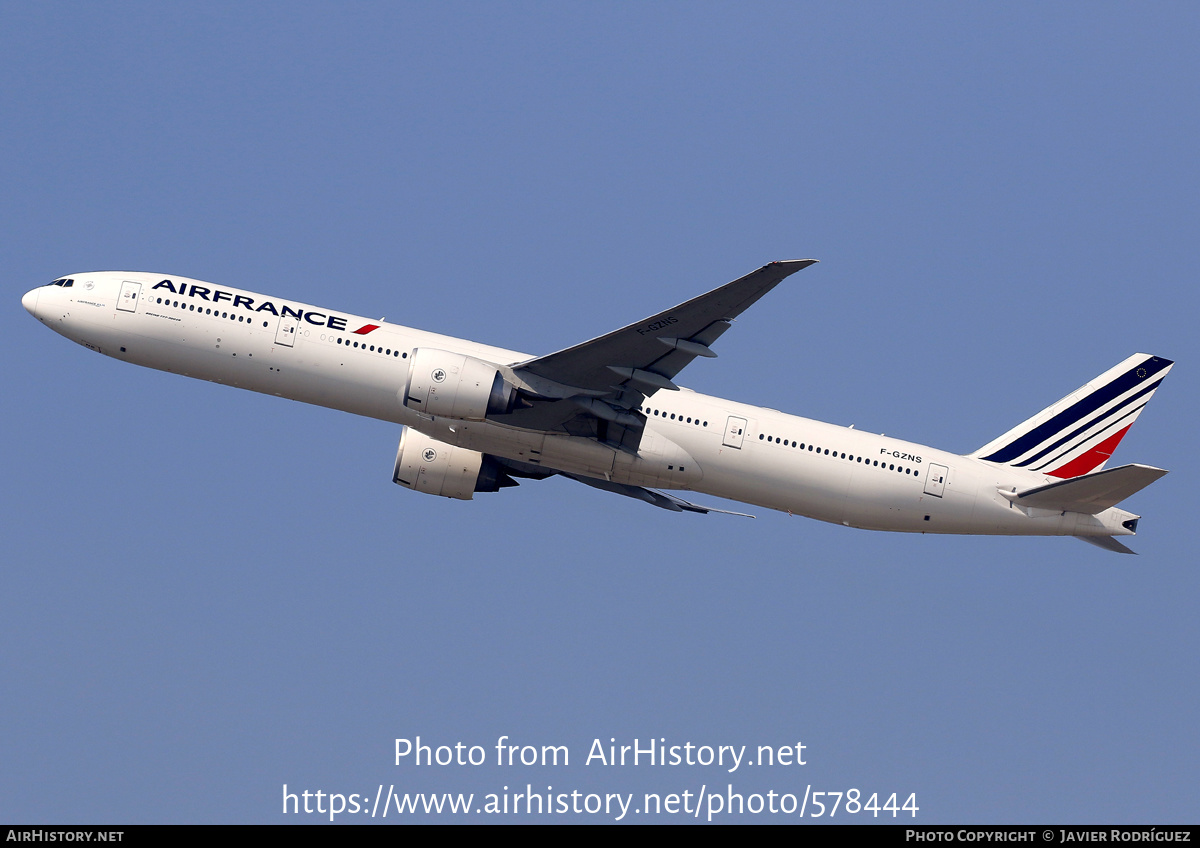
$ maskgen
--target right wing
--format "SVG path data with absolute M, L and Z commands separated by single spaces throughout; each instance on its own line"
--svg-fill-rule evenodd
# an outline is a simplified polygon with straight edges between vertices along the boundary
M 678 512 L 691 512 L 705 514 L 712 512 L 751 518 L 756 517 L 751 514 L 719 509 L 690 502 L 668 493 L 642 487 L 560 472 L 564 476 L 600 490 L 611 492 L 643 501 L 657 507 Z
M 548 469 L 542 466 L 498 457 L 489 456 L 485 461 L 492 463 L 499 473 L 491 475 L 495 485 L 486 491 L 497 491 L 501 488 L 519 485 L 513 477 L 542 480 L 557 474 L 597 489 L 636 499 L 660 508 L 678 512 L 691 512 L 705 514 L 712 512 L 754 518 L 751 514 L 720 509 L 690 502 L 671 494 L 639 486 Z M 396 480 L 403 485 L 414 488 L 404 481 Z

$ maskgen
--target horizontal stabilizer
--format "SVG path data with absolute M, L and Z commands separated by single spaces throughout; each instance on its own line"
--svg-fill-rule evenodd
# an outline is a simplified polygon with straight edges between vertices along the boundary
M 1088 543 L 1113 552 L 1136 555 L 1137 553 L 1111 536 L 1076 536 L 1081 540 Z
M 1166 470 L 1138 464 L 1131 464 L 1045 485 L 1009 497 L 1017 505 L 1048 509 L 1069 511 L 1095 515 L 1115 505 L 1168 473 Z

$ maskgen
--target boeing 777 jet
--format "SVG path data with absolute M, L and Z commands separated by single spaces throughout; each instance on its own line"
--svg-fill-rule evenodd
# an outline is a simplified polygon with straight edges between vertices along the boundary
M 1104 469 L 1113 451 L 1171 368 L 1172 360 L 1137 353 L 967 456 L 694 392 L 676 384 L 677 375 L 696 358 L 715 357 L 713 346 L 736 318 L 787 277 L 816 260 L 776 261 L 685 303 L 591 340 L 544 356 L 531 355 L 178 276 L 113 271 L 72 274 L 32 290 L 23 297 L 23 306 L 48 328 L 96 352 L 131 363 L 403 424 L 392 480 L 417 492 L 459 499 L 557 475 L 670 510 L 703 513 L 719 510 L 692 502 L 679 494 L 696 492 L 858 528 L 922 533 L 1075 536 L 1112 551 L 1133 552 L 1116 538 L 1135 534 L 1139 518 L 1116 505 L 1167 472 L 1137 463 Z

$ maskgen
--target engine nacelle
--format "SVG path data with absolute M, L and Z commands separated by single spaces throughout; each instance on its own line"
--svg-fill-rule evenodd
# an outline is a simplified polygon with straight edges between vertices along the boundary
M 438 441 L 407 426 L 400 437 L 393 474 L 393 482 L 419 492 L 465 500 L 472 500 L 474 492 L 495 492 L 501 488 L 517 485 L 492 457 L 470 449 L 458 447 Z
M 436 349 L 418 348 L 411 353 L 408 380 L 404 390 L 403 402 L 406 407 L 423 414 L 466 420 L 483 420 L 489 415 L 505 414 L 512 411 L 516 398 L 516 389 L 507 382 L 496 365 L 464 355 Z

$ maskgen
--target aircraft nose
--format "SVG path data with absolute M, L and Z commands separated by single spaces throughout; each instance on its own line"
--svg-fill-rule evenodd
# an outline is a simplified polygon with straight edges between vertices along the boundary
M 22 304 L 29 313 L 37 318 L 37 306 L 40 289 L 36 288 L 23 295 Z

